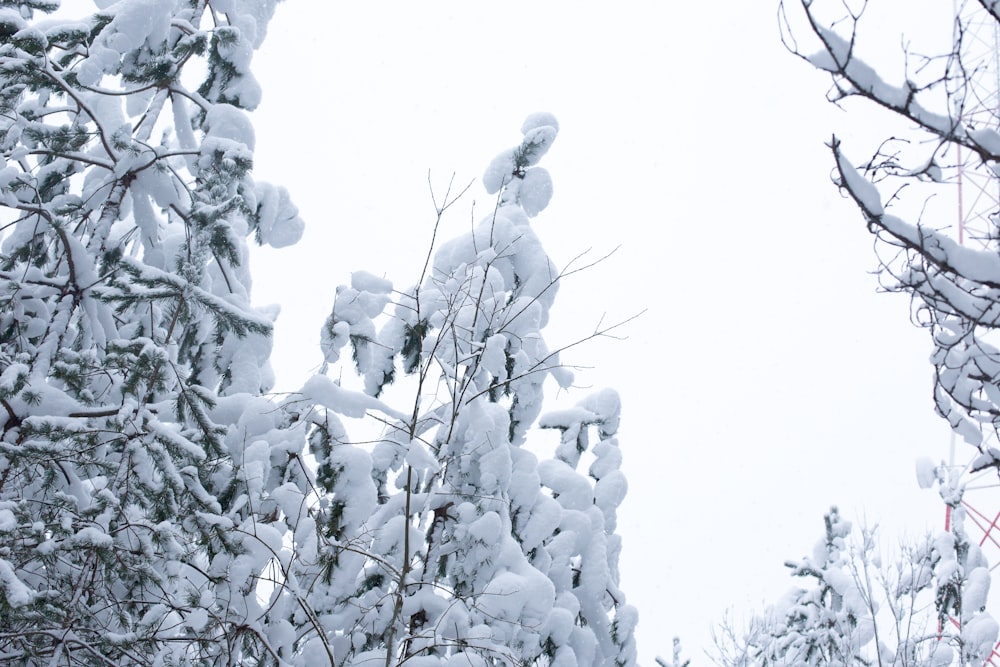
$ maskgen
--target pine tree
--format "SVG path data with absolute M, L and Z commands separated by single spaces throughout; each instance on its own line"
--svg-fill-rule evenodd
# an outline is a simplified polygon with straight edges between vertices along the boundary
M 296 240 L 302 225 L 283 191 L 251 180 L 254 137 L 246 112 L 259 101 L 259 89 L 247 66 L 264 33 L 274 2 L 243 3 L 167 0 L 120 2 L 81 20 L 31 23 L 34 10 L 51 11 L 57 3 L 4 1 L 0 10 L 0 217 L 4 231 L 0 260 L 0 545 L 0 654 L 6 664 L 229 664 L 263 661 L 270 651 L 257 596 L 258 580 L 271 556 L 259 531 L 254 522 L 266 479 L 275 474 L 269 450 L 257 451 L 251 438 L 264 428 L 252 402 L 272 384 L 267 365 L 273 314 L 250 308 L 246 237 L 280 246 Z M 187 88 L 183 72 L 194 62 L 203 62 L 206 78 L 198 91 Z

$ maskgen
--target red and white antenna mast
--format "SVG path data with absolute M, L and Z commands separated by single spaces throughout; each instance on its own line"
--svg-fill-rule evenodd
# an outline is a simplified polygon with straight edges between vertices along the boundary
M 953 112 L 966 127 L 1000 129 L 1000 23 L 976 1 L 962 0 L 955 3 L 954 51 L 959 66 L 950 95 L 954 107 Z M 972 152 L 957 148 L 957 182 L 958 239 L 961 244 L 1000 253 L 1000 178 Z M 1000 563 L 1000 485 L 994 468 L 971 474 L 969 464 L 976 451 L 957 453 L 954 433 L 952 432 L 949 457 L 949 479 L 965 488 L 961 505 L 965 513 L 965 526 L 969 539 L 978 543 L 995 573 Z M 1000 667 L 1000 642 L 985 663 Z M 989 433 L 984 432 L 984 446 L 1000 446 L 991 428 Z M 945 529 L 950 531 L 952 507 L 948 506 L 945 515 Z M 997 612 L 1000 605 L 995 601 L 988 605 L 994 618 L 1000 618 Z

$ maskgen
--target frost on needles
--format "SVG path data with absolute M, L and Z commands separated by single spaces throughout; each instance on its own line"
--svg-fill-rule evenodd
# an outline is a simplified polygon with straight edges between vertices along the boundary
M 498 205 L 474 231 L 441 245 L 416 286 L 397 292 L 387 280 L 360 271 L 340 290 L 321 339 L 327 369 L 290 396 L 271 396 L 270 335 L 277 310 L 251 307 L 248 239 L 280 248 L 297 242 L 304 226 L 285 189 L 253 180 L 254 133 L 249 114 L 262 94 L 249 66 L 274 8 L 274 0 L 121 0 L 80 19 L 33 20 L 56 2 L 0 0 L 0 663 L 24 665 L 633 665 L 635 613 L 618 587 L 616 510 L 626 491 L 617 439 L 619 397 L 607 390 L 540 419 L 545 378 L 568 387 L 572 377 L 541 336 L 560 278 L 529 224 L 551 199 L 551 179 L 538 164 L 558 133 L 555 119 L 542 113 L 527 119 L 520 144 L 494 159 L 484 181 Z M 554 458 L 544 461 L 523 445 L 538 435 L 535 424 L 562 433 Z M 334 382 L 348 363 L 362 376 L 356 389 Z M 352 439 L 348 417 L 374 424 Z

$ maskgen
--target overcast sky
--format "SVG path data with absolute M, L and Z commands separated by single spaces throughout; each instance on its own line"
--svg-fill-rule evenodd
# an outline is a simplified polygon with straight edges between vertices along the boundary
M 561 120 L 561 134 L 544 162 L 556 185 L 552 204 L 533 223 L 558 265 L 591 248 L 595 257 L 622 246 L 610 259 L 562 284 L 548 339 L 553 346 L 588 335 L 598 323 L 647 312 L 625 329 L 626 340 L 593 342 L 574 349 L 563 360 L 591 368 L 578 373 L 579 385 L 617 387 L 625 401 L 621 441 L 631 488 L 621 512 L 624 590 L 640 610 L 640 656 L 644 665 L 669 652 L 669 637 L 678 633 L 698 663 L 712 625 L 731 607 L 737 615 L 777 599 L 791 584 L 781 563 L 805 555 L 822 532 L 822 514 L 833 503 L 854 521 L 880 522 L 888 539 L 942 525 L 943 510 L 934 492 L 918 490 L 913 469 L 917 456 L 948 457 L 948 430 L 932 412 L 928 336 L 909 323 L 909 303 L 904 296 L 878 294 L 872 241 L 857 210 L 830 183 L 832 160 L 824 143 L 837 131 L 849 155 L 864 156 L 883 118 L 864 114 L 860 104 L 841 111 L 824 102 L 829 80 L 783 49 L 773 2 L 448 2 L 314 3 L 299 0 L 282 3 L 254 67 L 265 91 L 257 116 L 257 177 L 288 186 L 309 227 L 300 246 L 255 256 L 256 300 L 283 303 L 275 355 L 281 385 L 288 389 L 319 362 L 318 329 L 332 302 L 335 287 L 363 268 L 407 285 L 416 278 L 434 221 L 426 174 L 440 192 L 454 172 L 458 183 L 477 183 L 443 222 L 446 237 L 465 231 L 490 203 L 478 180 L 492 156 L 518 141 L 520 122 L 529 111 L 550 110 Z M 894 53 L 904 30 L 950 38 L 946 3 L 910 0 L 898 26 L 875 15 L 868 35 Z

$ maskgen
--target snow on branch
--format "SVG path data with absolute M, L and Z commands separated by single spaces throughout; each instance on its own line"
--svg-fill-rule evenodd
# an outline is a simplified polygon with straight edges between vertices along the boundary
M 968 172 L 988 182 L 1000 173 L 1000 134 L 993 125 L 992 111 L 987 120 L 976 114 L 979 80 L 996 65 L 966 47 L 977 39 L 977 31 L 997 20 L 997 4 L 991 0 L 981 0 L 982 8 L 963 7 L 954 20 L 952 48 L 936 55 L 915 55 L 906 42 L 902 86 L 888 83 L 890 73 L 858 55 L 862 49 L 860 25 L 867 5 L 805 0 L 801 4 L 802 29 L 792 29 L 794 17 L 783 2 L 779 12 L 784 44 L 796 55 L 833 78 L 830 100 L 838 104 L 848 98 L 865 99 L 894 114 L 901 123 L 899 133 L 881 142 L 861 168 L 847 157 L 837 136 L 829 144 L 835 162 L 835 183 L 854 201 L 879 243 L 881 284 L 889 290 L 907 293 L 914 299 L 914 320 L 930 330 L 934 347 L 934 406 L 952 429 L 979 450 L 976 467 L 1000 466 L 1000 449 L 987 444 L 1000 432 L 1000 366 L 995 337 L 1000 329 L 1000 234 L 995 211 L 988 211 L 976 218 L 984 228 L 966 229 L 967 220 L 960 221 L 959 240 L 945 231 L 955 223 L 950 213 L 944 220 L 935 197 L 962 197 L 955 190 L 964 186 L 958 174 Z M 807 52 L 795 35 L 815 38 L 819 49 Z M 974 230 L 975 245 L 966 245 Z

